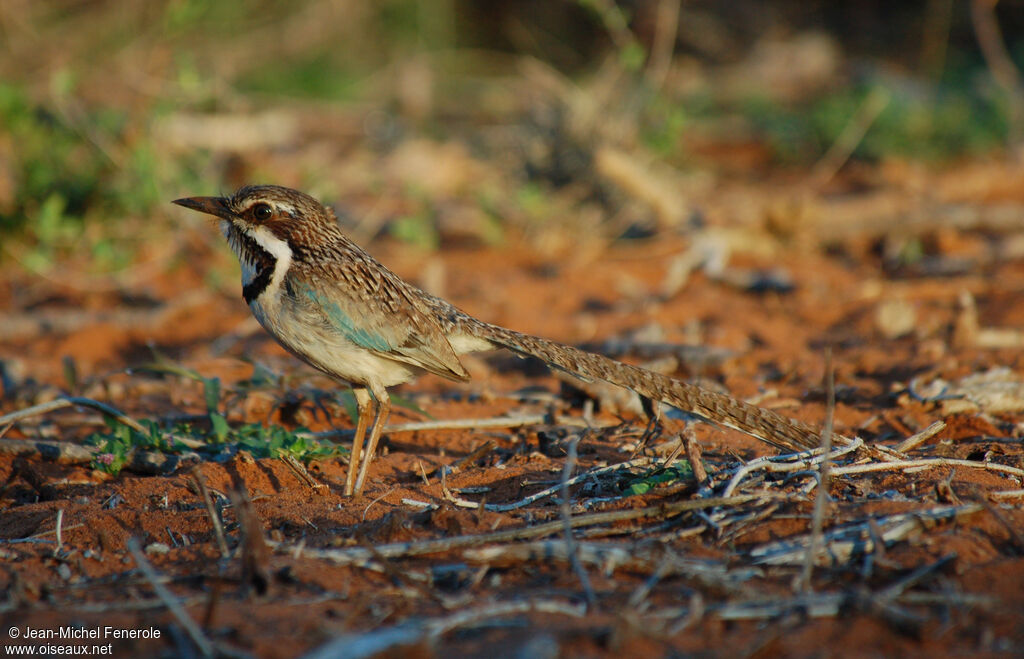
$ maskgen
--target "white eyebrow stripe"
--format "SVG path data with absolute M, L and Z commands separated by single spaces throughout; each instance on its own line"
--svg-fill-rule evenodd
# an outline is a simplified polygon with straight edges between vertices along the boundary
M 293 217 L 297 215 L 297 210 L 295 206 L 285 201 L 278 201 L 256 200 L 246 206 L 242 212 L 243 213 L 249 213 L 257 205 L 262 204 L 266 204 L 272 207 L 274 210 L 285 213 Z

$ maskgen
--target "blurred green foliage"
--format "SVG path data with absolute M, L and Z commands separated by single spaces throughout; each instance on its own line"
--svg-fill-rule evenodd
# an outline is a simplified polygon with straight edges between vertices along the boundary
M 900 156 L 917 160 L 940 160 L 985 153 L 1005 144 L 1008 127 L 1005 105 L 997 99 L 982 98 L 972 89 L 947 85 L 921 92 L 912 92 L 887 84 L 889 102 L 859 142 L 853 156 L 860 159 L 877 160 L 885 157 Z M 768 143 L 781 161 L 792 164 L 806 164 L 818 158 L 830 147 L 862 105 L 871 90 L 868 85 L 841 88 L 796 107 L 788 107 L 763 97 L 746 99 L 739 110 L 760 137 Z
M 239 91 L 280 96 L 289 96 L 299 98 L 311 98 L 330 101 L 353 101 L 360 97 L 362 77 L 347 68 L 327 53 L 315 53 L 294 61 L 281 61 L 272 63 L 258 70 L 249 71 L 237 81 Z
M 11 164 L 17 184 L 14 198 L 7 208 L 0 209 L 0 230 L 7 231 L 21 227 L 31 217 L 36 218 L 35 231 L 45 240 L 60 230 L 64 216 L 80 216 L 93 198 L 103 178 L 111 173 L 109 160 L 63 117 L 51 110 L 34 105 L 23 89 L 16 85 L 0 82 L 0 123 L 17 142 Z M 117 131 L 122 118 L 112 111 L 98 112 L 87 119 L 93 129 L 108 135 Z
M 49 104 L 40 104 L 32 101 L 24 85 L 0 81 L 0 137 L 7 134 L 13 147 L 7 155 L 7 173 L 13 180 L 13 195 L 0 205 L 0 235 L 27 232 L 37 247 L 20 256 L 31 267 L 44 268 L 52 258 L 47 248 L 60 245 L 75 246 L 82 233 L 83 220 L 91 213 L 109 218 L 144 215 L 166 201 L 162 183 L 169 179 L 189 183 L 197 179 L 196 158 L 169 159 L 160 157 L 159 149 L 128 115 L 127 111 L 111 107 L 90 108 L 76 102 L 71 74 L 56 76 Z M 101 260 L 109 250 L 103 238 L 89 244 Z
M 369 148 L 392 148 L 397 140 L 417 132 L 442 140 L 451 134 L 489 131 L 489 125 L 522 126 L 533 109 L 517 97 L 504 108 L 474 106 L 482 86 L 527 80 L 517 66 L 524 59 L 541 60 L 587 93 L 587 78 L 612 61 L 618 67 L 618 89 L 605 97 L 618 106 L 605 109 L 617 120 L 624 116 L 635 122 L 635 133 L 643 147 L 676 166 L 689 166 L 683 147 L 687 133 L 725 118 L 740 118 L 749 137 L 768 144 L 780 162 L 812 165 L 833 144 L 871 89 L 883 86 L 888 91 L 889 103 L 858 144 L 854 157 L 868 160 L 894 155 L 918 159 L 956 158 L 1003 146 L 1009 131 L 1006 102 L 973 47 L 970 24 L 954 14 L 947 54 L 937 71 L 916 77 L 886 78 L 880 66 L 853 74 L 849 63 L 835 85 L 797 103 L 769 97 L 718 94 L 714 58 L 703 59 L 683 30 L 677 36 L 675 53 L 700 63 L 708 77 L 701 88 L 674 89 L 671 76 L 652 84 L 645 78 L 653 36 L 650 21 L 657 4 L 615 2 L 614 0 L 566 0 L 554 3 L 474 3 L 465 0 L 165 0 L 151 3 L 28 3 L 17 21 L 0 21 L 0 38 L 7 38 L 7 60 L 0 60 L 0 236 L 21 233 L 39 247 L 21 257 L 40 268 L 54 262 L 46 246 L 75 244 L 90 216 L 105 220 L 158 213 L 174 192 L 222 188 L 227 163 L 236 154 L 167 149 L 153 129 L 162 119 L 179 113 L 260 112 L 296 99 L 324 104 L 363 104 L 356 111 L 380 110 L 397 115 L 394 134 Z M 424 117 L 401 117 L 402 62 L 427 56 L 425 83 L 434 100 Z M 413 212 L 389 225 L 391 235 L 432 248 L 439 243 L 435 200 L 417 201 Z M 865 36 L 846 34 L 837 22 L 856 10 L 873 19 L 868 9 L 821 9 L 818 26 L 794 21 L 794 31 L 812 28 L 829 32 L 843 50 Z M 543 217 L 557 188 L 517 188 L 527 176 L 507 188 L 525 218 Z M 729 33 L 729 20 L 747 20 L 723 5 L 703 9 L 706 20 L 719 20 L 723 33 Z M 734 62 L 745 57 L 754 37 L 733 30 Z M 88 246 L 100 258 L 118 258 L 119 250 L 100 237 Z M 478 199 L 486 215 L 502 220 L 499 210 L 510 199 Z M 1022 59 L 1024 44 L 1013 49 L 1020 29 L 1004 16 L 1011 53 Z M 881 33 L 893 29 L 891 18 L 858 23 Z M 900 59 L 912 72 L 914 63 L 905 53 L 879 52 L 868 57 Z M 247 173 L 267 174 L 263 162 L 245 162 Z M 898 14 L 902 21 L 918 17 L 913 8 Z

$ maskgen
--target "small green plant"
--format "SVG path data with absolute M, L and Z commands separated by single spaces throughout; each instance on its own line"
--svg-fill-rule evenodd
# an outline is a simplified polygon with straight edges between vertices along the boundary
M 657 487 L 693 478 L 693 471 L 688 461 L 680 460 L 675 462 L 669 467 L 664 469 L 660 468 L 651 471 L 632 481 L 624 488 L 623 493 L 628 496 L 640 495 L 649 492 Z
M 141 422 L 146 432 L 122 424 L 112 419 L 108 421 L 109 430 L 101 433 L 95 433 L 86 440 L 86 444 L 97 447 L 99 451 L 91 463 L 94 468 L 113 474 L 119 473 L 130 461 L 134 450 L 145 450 L 178 453 L 189 449 L 183 439 L 202 442 L 203 446 L 197 452 L 210 455 L 229 453 L 245 450 L 257 458 L 276 458 L 288 455 L 305 462 L 333 457 L 344 453 L 346 449 L 329 442 L 322 442 L 312 438 L 308 429 L 301 427 L 290 429 L 253 423 L 232 427 L 220 409 L 223 387 L 219 378 L 203 376 L 194 370 L 173 362 L 159 352 L 155 352 L 155 361 L 142 370 L 188 378 L 202 383 L 208 427 L 197 427 L 190 424 L 178 424 L 168 429 L 162 429 L 154 422 L 147 420 Z M 250 379 L 242 383 L 242 388 L 258 388 L 279 383 L 279 378 L 266 368 L 258 365 Z M 355 416 L 354 397 L 351 402 L 350 416 Z
M 288 455 L 305 462 L 335 457 L 344 453 L 346 449 L 329 442 L 321 442 L 311 437 L 306 428 L 287 429 L 279 426 L 264 426 L 255 422 L 232 428 L 221 414 L 211 414 L 209 428 L 199 428 L 186 424 L 177 425 L 168 430 L 161 429 L 157 423 L 147 420 L 141 422 L 146 430 L 142 432 L 115 421 L 108 422 L 108 430 L 91 435 L 85 443 L 98 449 L 90 466 L 116 476 L 131 460 L 135 451 L 142 450 L 169 453 L 180 453 L 190 449 L 180 440 L 185 438 L 206 443 L 198 453 L 212 455 L 245 450 L 257 458 L 277 458 Z
M 233 448 L 246 450 L 257 458 L 277 458 L 288 455 L 305 462 L 330 458 L 343 454 L 347 451 L 340 446 L 327 442 L 321 442 L 309 436 L 309 431 L 304 428 L 288 429 L 275 425 L 269 426 L 254 423 L 228 430 L 224 437 L 223 443 L 229 445 Z
M 147 431 L 141 432 L 109 417 L 106 422 L 108 426 L 108 431 L 93 434 L 85 440 L 85 444 L 99 449 L 90 465 L 95 469 L 116 475 L 130 462 L 133 453 L 137 450 L 148 450 L 169 453 L 177 453 L 187 448 L 164 433 L 155 422 L 144 420 L 140 423 Z

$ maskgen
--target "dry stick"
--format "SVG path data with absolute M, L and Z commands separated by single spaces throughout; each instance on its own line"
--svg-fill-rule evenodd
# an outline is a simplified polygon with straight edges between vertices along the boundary
M 685 448 L 688 460 L 690 463 L 696 483 L 699 487 L 703 487 L 708 481 L 708 476 L 702 461 L 702 453 L 691 424 L 687 424 L 682 433 L 682 444 Z M 666 468 L 670 462 L 666 461 Z
M 956 554 L 948 554 L 929 564 L 918 567 L 909 574 L 874 595 L 875 597 L 884 601 L 890 601 L 903 594 L 903 592 L 926 576 L 940 568 L 950 563 L 956 558 Z
M 452 475 L 459 473 L 463 467 L 472 463 L 493 451 L 497 448 L 497 442 L 491 438 L 465 456 L 457 460 L 451 465 L 447 467 L 443 465 L 433 470 L 428 474 L 424 472 L 423 476 L 425 484 L 427 484 L 427 479 L 443 470 Z M 423 470 L 422 465 L 420 465 L 421 473 Z
M 126 547 L 133 557 L 137 566 L 151 586 L 157 596 L 181 625 L 204 657 L 215 657 L 215 648 L 213 644 L 205 635 L 202 630 L 183 608 L 181 604 L 169 589 L 161 583 L 159 575 L 143 554 L 136 538 L 132 537 L 127 540 Z
M 689 601 L 689 609 L 684 617 L 666 631 L 669 638 L 680 633 L 691 626 L 699 622 L 704 618 L 706 611 L 703 597 L 699 591 L 696 591 L 691 594 Z
M 197 466 L 192 469 L 192 476 L 202 497 L 209 517 L 210 517 L 216 541 L 222 558 L 227 559 L 230 555 L 230 550 L 227 543 L 218 511 L 215 509 L 210 492 L 205 483 L 205 479 Z
M 75 405 L 69 398 L 62 397 L 50 401 L 19 410 L 0 416 L 0 424 L 14 423 L 27 418 L 67 407 Z M 119 414 L 115 410 L 113 414 Z
M 894 449 L 897 453 L 905 453 L 916 448 L 936 435 L 948 426 L 944 421 L 940 420 L 934 422 L 924 429 L 899 443 Z
M 34 416 L 72 406 L 77 406 L 93 408 L 136 431 L 147 435 L 150 431 L 137 421 L 109 405 L 89 398 L 67 396 L 0 416 L 0 426 Z M 206 446 L 206 443 L 189 438 L 172 435 L 173 439 L 190 448 L 200 448 Z
M 0 454 L 31 458 L 35 457 L 63 464 L 80 464 L 89 463 L 99 451 L 95 448 L 65 442 L 33 439 L 6 439 L 0 441 Z
M 242 569 L 242 579 L 245 584 L 254 588 L 259 595 L 265 594 L 270 584 L 269 566 L 270 562 L 270 550 L 265 541 L 263 525 L 253 509 L 248 493 L 243 487 L 229 492 L 238 526 L 240 538 L 239 544 Z
M 416 462 L 423 480 L 424 486 L 429 486 L 429 479 L 427 474 L 422 464 L 417 457 Z
M 832 447 L 832 433 L 835 405 L 835 386 L 831 352 L 830 348 L 825 354 L 826 368 L 826 394 L 827 400 L 825 421 L 822 431 L 821 453 L 823 457 L 819 465 L 819 488 L 815 499 L 812 517 L 811 535 L 800 581 L 801 585 L 800 590 L 806 594 L 812 591 L 811 583 L 813 568 L 822 540 L 822 532 L 825 509 L 829 496 L 829 457 Z
M 293 456 L 289 454 L 284 454 L 279 457 L 304 484 L 319 495 L 324 496 L 329 492 L 329 487 L 315 479 L 309 472 L 304 465 Z
M 588 611 L 596 610 L 596 597 L 588 576 L 580 560 L 578 551 L 573 534 L 571 505 L 568 481 L 577 461 L 577 446 L 580 436 L 576 436 L 569 442 L 566 458 L 561 477 L 561 496 L 562 500 L 560 508 L 561 515 L 564 526 L 565 541 L 571 567 L 578 577 L 584 590 Z
M 55 528 L 56 546 L 54 550 L 54 555 L 57 555 L 63 548 L 63 541 L 62 530 L 64 513 L 64 509 L 60 508 L 57 512 Z
M 809 451 L 778 456 L 768 456 L 756 459 L 737 469 L 723 492 L 723 496 L 731 496 L 745 477 L 755 471 L 762 469 L 773 473 L 806 470 L 819 463 L 826 456 L 820 455 L 820 449 L 814 449 Z M 833 451 L 828 455 L 828 459 L 834 461 L 838 458 L 855 451 L 863 446 L 863 439 L 856 438 L 848 444 Z M 780 460 L 793 460 L 793 462 L 779 463 Z M 888 465 L 898 464 L 894 462 L 881 463 Z M 833 470 L 833 476 L 837 472 Z
M 844 593 L 828 593 L 812 594 L 781 600 L 769 600 L 728 603 L 716 609 L 715 613 L 721 620 L 750 620 L 778 618 L 797 609 L 801 610 L 801 615 L 813 618 L 824 617 L 836 617 L 850 597 Z
M 655 585 L 671 571 L 671 563 L 674 556 L 670 550 L 666 549 L 666 554 L 650 576 L 635 589 L 627 601 L 627 607 L 633 611 L 639 611 L 651 592 Z
M 560 491 L 562 485 L 559 484 L 510 504 L 486 504 L 485 510 L 493 512 L 506 512 L 524 507 L 540 499 L 551 496 Z M 591 470 L 566 481 L 569 486 L 593 476 L 638 466 L 644 466 L 650 463 L 651 459 L 646 457 Z
M 465 467 L 486 456 L 497 448 L 497 442 L 491 438 L 483 444 L 472 451 L 467 455 L 455 461 L 449 468 L 451 474 L 457 474 Z
M 754 531 L 763 530 L 763 526 L 758 526 L 758 523 L 773 516 L 781 507 L 777 504 L 772 504 L 739 516 L 720 520 L 716 522 L 718 528 L 731 527 L 728 531 L 721 534 L 717 541 L 717 545 L 721 547 L 726 546 L 731 547 L 735 546 L 738 539 L 743 536 Z
M 365 633 L 354 633 L 339 635 L 302 656 L 302 659 L 368 659 L 381 656 L 401 656 L 399 649 L 418 645 L 423 641 L 425 634 L 422 623 L 378 628 Z
M 429 635 L 434 638 L 455 629 L 480 620 L 501 616 L 520 613 L 535 612 L 566 615 L 572 617 L 583 617 L 586 613 L 586 609 L 580 606 L 556 600 L 532 600 L 534 601 L 497 603 L 481 608 L 475 608 L 456 613 L 450 616 L 430 621 L 426 625 Z
M 804 595 L 786 600 L 767 600 L 730 603 L 723 605 L 714 612 L 723 620 L 744 620 L 775 619 L 792 612 L 798 606 L 808 617 L 836 617 L 851 598 L 847 594 L 830 592 L 818 594 Z M 993 598 L 968 594 L 955 594 L 950 596 L 928 593 L 909 593 L 897 598 L 910 604 L 946 605 L 952 607 L 981 606 L 992 606 Z
M 942 605 L 952 609 L 964 609 L 970 607 L 979 607 L 991 610 L 998 606 L 1001 601 L 997 597 L 972 593 L 948 593 L 913 592 L 903 594 L 898 597 L 899 601 L 906 604 L 931 606 Z
M 923 458 L 925 459 L 907 460 L 879 463 L 857 464 L 834 468 L 832 472 L 834 476 L 881 471 L 942 466 L 961 466 L 1005 473 L 1024 479 L 1024 469 L 1009 466 L 990 462 L 982 462 L 962 459 L 948 458 Z
M 461 498 L 454 495 L 447 486 L 445 476 L 446 472 L 442 470 L 440 479 L 443 498 L 457 506 L 472 509 L 478 509 L 482 506 L 480 503 Z
M 684 447 L 684 443 L 680 440 L 666 457 L 659 468 L 665 470 L 669 469 L 683 451 Z
M 368 512 L 371 507 L 384 499 L 394 491 L 395 487 L 393 486 L 383 493 L 368 503 L 364 510 L 362 514 L 361 521 L 365 522 Z
M 405 557 L 439 553 L 461 548 L 535 538 L 556 534 L 564 528 L 564 522 L 560 519 L 536 525 L 482 534 L 380 545 L 371 550 L 361 547 L 338 549 L 302 549 L 305 555 L 334 561 L 340 564 L 358 564 L 378 557 L 387 558 Z M 733 506 L 753 501 L 760 501 L 771 495 L 755 494 L 681 501 L 635 509 L 611 511 L 574 516 L 571 521 L 573 529 L 653 517 L 668 518 L 687 512 L 722 506 Z M 267 542 L 281 551 L 289 549 L 285 544 Z
M 867 523 L 859 522 L 832 529 L 825 533 L 827 554 L 833 557 L 834 562 L 849 560 L 858 551 L 870 551 L 865 538 L 871 539 L 873 535 L 880 535 L 879 540 L 889 544 L 901 540 L 925 527 L 946 521 L 953 520 L 975 513 L 983 509 L 982 505 L 973 503 L 960 506 L 941 506 L 928 510 L 891 515 L 875 521 L 880 532 L 873 534 Z M 802 564 L 808 542 L 807 535 L 771 542 L 754 548 L 748 554 L 754 564 L 773 565 L 797 565 Z

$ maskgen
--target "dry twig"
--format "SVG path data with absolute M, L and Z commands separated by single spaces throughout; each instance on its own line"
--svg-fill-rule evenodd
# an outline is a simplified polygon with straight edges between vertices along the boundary
M 944 421 L 940 420 L 934 422 L 924 429 L 899 443 L 894 449 L 897 453 L 906 453 L 916 448 L 944 430 L 948 426 Z
M 562 519 L 526 527 L 482 534 L 457 536 L 419 541 L 385 544 L 373 548 L 359 547 L 336 549 L 303 548 L 302 554 L 342 564 L 363 565 L 375 558 L 397 558 L 440 553 L 469 547 L 543 537 L 563 531 L 564 525 Z M 771 495 L 760 494 L 690 500 L 634 509 L 603 512 L 574 516 L 570 522 L 574 529 L 606 524 L 649 518 L 667 519 L 683 513 L 718 507 L 727 507 L 765 499 Z M 278 551 L 286 551 L 290 548 L 282 543 L 271 543 Z
M 926 458 L 922 459 L 849 465 L 835 468 L 832 473 L 837 476 L 880 471 L 915 469 L 948 466 L 961 466 L 999 472 L 1015 476 L 1019 479 L 1024 479 L 1024 469 L 1014 467 L 997 463 L 951 458 Z
M 260 596 L 265 594 L 270 584 L 270 575 L 269 571 L 270 553 L 264 535 L 263 525 L 253 509 L 251 501 L 245 489 L 241 488 L 229 493 L 239 530 L 240 538 L 239 547 L 242 566 L 242 579 L 244 586 L 252 586 Z
M 213 657 L 217 653 L 214 645 L 206 636 L 202 630 L 184 609 L 181 603 L 160 580 L 160 576 L 146 558 L 137 541 L 134 537 L 127 540 L 126 547 L 133 557 L 139 569 L 150 584 L 155 593 L 183 628 L 204 657 Z
M 877 538 L 890 545 L 934 524 L 967 516 L 983 509 L 980 504 L 968 504 L 961 506 L 944 506 L 922 511 L 892 515 L 875 521 L 879 531 L 873 532 L 866 521 L 831 529 L 824 533 L 824 549 L 817 554 L 816 561 L 829 556 L 833 565 L 847 562 L 852 556 L 872 551 Z M 802 564 L 810 541 L 809 535 L 766 544 L 754 549 L 749 554 L 755 564 L 776 565 L 791 565 Z
M 219 512 L 215 507 L 209 490 L 206 486 L 204 477 L 198 467 L 194 467 L 191 474 L 210 518 L 216 541 L 222 558 L 228 558 L 231 554 L 225 537 L 222 523 Z
M 824 458 L 819 448 L 808 451 L 777 456 L 768 456 L 754 460 L 737 469 L 723 492 L 723 496 L 731 496 L 745 477 L 751 473 L 760 470 L 776 473 L 807 470 L 821 462 Z M 833 461 L 842 456 L 855 451 L 863 445 L 863 440 L 856 438 L 848 444 L 840 447 L 828 454 L 828 459 Z
M 819 464 L 819 485 L 813 509 L 810 539 L 801 577 L 801 591 L 808 593 L 812 590 L 811 582 L 814 563 L 821 543 L 825 512 L 825 508 L 829 498 L 829 458 L 832 446 L 832 430 L 835 408 L 835 384 L 830 349 L 826 354 L 826 395 L 827 399 L 825 423 L 822 430 L 821 449 L 822 459 Z
M 577 459 L 577 446 L 579 439 L 577 435 L 569 443 L 561 480 L 561 499 L 560 512 L 564 526 L 565 544 L 572 568 L 579 579 L 583 588 L 589 612 L 596 608 L 596 597 L 587 574 L 579 558 L 577 547 L 573 535 L 572 516 L 570 492 L 568 483 L 570 475 L 575 468 Z
M 587 479 L 612 472 L 640 466 L 644 466 L 651 463 L 652 459 L 644 457 L 629 461 L 591 470 L 568 480 L 567 484 L 572 485 Z M 559 484 L 510 504 L 486 504 L 485 509 L 492 512 L 506 512 L 524 507 L 539 500 L 553 495 L 561 490 L 562 485 Z

